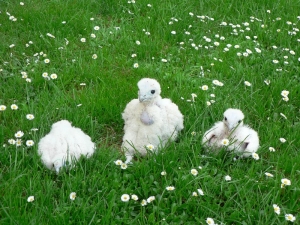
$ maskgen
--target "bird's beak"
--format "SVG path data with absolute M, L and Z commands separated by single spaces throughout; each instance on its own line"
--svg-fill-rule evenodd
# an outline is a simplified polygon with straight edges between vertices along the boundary
M 139 95 L 139 100 L 140 102 L 144 102 L 148 101 L 148 99 L 146 95 Z
M 139 96 L 139 101 L 141 102 L 145 101 L 145 98 L 143 96 Z

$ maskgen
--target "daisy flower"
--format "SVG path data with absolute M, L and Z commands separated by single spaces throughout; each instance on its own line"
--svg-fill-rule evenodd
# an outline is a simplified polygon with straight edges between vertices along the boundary
M 55 36 L 50 33 L 47 33 L 46 35 L 52 38 L 55 38 Z
M 147 198 L 147 203 L 150 203 L 155 200 L 155 196 L 149 196 L 151 197 Z
M 34 200 L 34 196 L 30 196 L 27 198 L 27 202 L 33 202 Z
M 134 194 L 132 196 L 131 194 L 131 199 L 135 201 L 139 200 L 138 199 L 138 196 Z
M 199 196 L 198 195 L 197 192 L 192 192 L 192 196 L 195 197 Z
M 285 119 L 287 119 L 287 117 L 282 113 L 279 114 Z
M 166 174 L 166 171 L 162 171 L 161 174 L 162 176 L 166 176 L 167 172 Z
M 121 166 L 123 164 L 122 160 L 118 160 L 114 161 L 115 165 Z
M 279 138 L 280 142 L 285 143 L 286 141 L 287 140 L 283 138 Z
M 128 167 L 126 163 L 122 163 L 121 165 L 121 169 L 125 170 L 126 168 L 127 170 L 127 166 Z
M 210 225 L 215 225 L 215 223 L 213 219 L 211 218 L 207 218 L 206 221 L 207 224 Z
M 90 36 L 92 38 L 96 38 L 96 35 L 92 33 Z
M 32 140 L 27 140 L 26 142 L 26 146 L 30 147 L 34 145 L 34 141 Z
M 48 73 L 46 72 L 45 71 L 42 75 L 42 77 L 47 78 L 48 78 Z
M 270 81 L 271 80 L 268 79 L 264 80 L 264 83 L 267 85 L 271 84 L 270 83 Z
M 167 192 L 168 191 L 172 191 L 175 190 L 175 187 L 173 186 L 170 186 L 166 187 Z
M 289 95 L 289 91 L 285 90 L 284 89 L 281 93 L 281 94 L 283 97 L 287 97 Z
M 50 77 L 52 79 L 57 79 L 57 74 L 51 74 Z
M 224 181 L 231 181 L 232 178 L 228 175 L 226 175 L 224 179 L 226 180 Z
M 208 86 L 206 85 L 204 85 L 200 88 L 205 91 L 208 90 Z
M 23 137 L 24 133 L 25 132 L 19 131 L 16 133 L 15 132 L 15 137 L 18 138 L 19 138 Z
M 259 160 L 259 155 L 256 153 L 252 153 L 252 157 L 256 160 Z
M 213 80 L 212 83 L 217 86 L 223 86 L 223 83 L 217 80 Z
M 288 100 L 289 102 L 289 98 L 287 97 L 283 97 L 282 100 L 287 102 Z
M 202 189 L 197 189 L 198 194 L 202 196 L 204 195 L 204 193 Z
M 251 86 L 252 84 L 250 82 L 246 81 L 243 83 L 247 86 Z
M 16 143 L 15 143 L 17 147 L 18 147 L 22 145 L 22 140 L 20 139 L 16 139 Z
M 21 71 L 21 75 L 24 76 L 28 75 L 27 74 L 27 72 L 23 71 Z
M 269 151 L 271 152 L 275 152 L 275 148 L 271 147 L 269 147 Z
M 219 46 L 221 44 L 218 42 L 214 42 L 215 47 L 216 46 Z
M 4 105 L 0 105 L 0 111 L 5 111 L 6 110 L 6 106 Z
M 194 131 L 192 132 L 191 133 L 192 136 L 196 136 L 196 132 Z
M 149 145 L 146 145 L 147 150 L 152 151 L 156 148 L 151 144 L 147 144 Z
M 8 142 L 9 144 L 14 145 L 16 144 L 16 141 L 13 139 L 9 139 Z
M 286 214 L 285 217 L 286 220 L 292 222 L 294 222 L 296 220 L 296 216 L 295 218 L 292 214 Z
M 94 29 L 95 30 L 97 31 L 101 28 L 99 26 L 95 26 Z
M 134 63 L 133 66 L 134 68 L 138 68 L 139 66 L 139 64 L 138 63 Z
M 135 43 L 138 45 L 142 44 L 141 43 L 141 42 L 137 40 Z
M 71 192 L 69 197 L 72 201 L 75 200 L 76 196 L 76 193 L 75 192 Z
M 12 110 L 17 110 L 18 108 L 19 107 L 15 104 L 12 104 L 11 107 Z
M 84 43 L 86 42 L 86 38 L 81 38 L 80 41 Z
M 44 59 L 44 63 L 48 64 L 49 62 L 50 64 L 50 59 Z
M 283 178 L 282 180 L 281 178 L 282 187 L 291 185 L 291 181 L 289 179 L 285 178 Z
M 221 142 L 223 146 L 228 146 L 229 144 L 229 140 L 227 139 L 223 139 Z
M 275 213 L 279 215 L 280 213 L 280 208 L 277 204 L 273 204 L 273 208 Z
M 121 196 L 121 200 L 124 202 L 128 202 L 130 200 L 130 196 L 128 194 L 124 194 Z
M 92 57 L 93 59 L 97 59 L 97 54 L 93 54 Z
M 198 171 L 195 169 L 191 169 L 191 174 L 195 176 L 199 175 L 198 174 Z
M 162 62 L 168 62 L 168 60 L 166 59 L 161 59 Z
M 147 200 L 143 199 L 141 202 L 142 207 L 143 206 L 146 206 L 147 204 Z
M 255 50 L 257 53 L 261 53 L 261 50 L 259 48 L 255 48 Z
M 274 175 L 268 172 L 267 172 L 264 174 L 268 177 L 274 177 Z
M 34 119 L 34 115 L 32 114 L 27 114 L 26 117 L 28 120 L 33 120 Z
M 193 103 L 194 102 L 196 97 L 197 97 L 197 95 L 193 93 L 191 94 L 192 98 Z

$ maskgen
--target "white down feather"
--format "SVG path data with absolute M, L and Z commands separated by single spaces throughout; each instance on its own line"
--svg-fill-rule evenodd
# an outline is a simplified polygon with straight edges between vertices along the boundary
M 248 157 L 258 150 L 259 146 L 259 138 L 257 132 L 248 126 L 243 124 L 244 115 L 241 110 L 229 108 L 224 112 L 224 116 L 223 121 L 216 122 L 213 127 L 206 131 L 204 135 L 202 140 L 202 144 L 207 148 L 212 149 L 219 149 L 223 147 L 222 139 L 229 139 L 230 143 L 229 144 L 228 149 L 233 151 L 239 154 L 243 157 Z
M 126 163 L 131 161 L 136 151 L 140 153 L 144 157 L 147 153 L 146 145 L 154 145 L 154 150 L 164 147 L 168 141 L 172 141 L 176 139 L 179 131 L 183 129 L 183 116 L 179 110 L 177 105 L 173 103 L 170 99 L 162 99 L 160 95 L 161 91 L 159 83 L 156 80 L 148 78 L 144 78 L 138 82 L 139 93 L 138 91 L 139 99 L 133 99 L 127 104 L 122 116 L 124 120 L 124 133 L 122 147 L 126 157 Z
M 80 129 L 72 126 L 70 122 L 66 120 L 62 120 L 53 124 L 50 132 L 44 137 L 39 141 L 38 148 L 38 152 L 44 165 L 50 170 L 54 170 L 58 173 L 60 169 L 64 166 L 67 161 L 71 165 L 82 156 L 90 157 L 94 152 L 95 148 L 95 144 L 91 140 L 91 138 L 87 135 Z

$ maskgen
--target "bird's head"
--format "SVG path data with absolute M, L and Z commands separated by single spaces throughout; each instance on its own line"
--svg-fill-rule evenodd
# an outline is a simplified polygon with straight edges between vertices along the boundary
M 149 103 L 154 101 L 158 96 L 160 96 L 161 91 L 160 84 L 154 79 L 147 78 L 143 78 L 137 84 L 139 89 L 138 93 L 138 97 L 140 102 L 145 102 Z
M 224 117 L 223 121 L 226 126 L 227 126 L 229 130 L 231 130 L 235 128 L 240 125 L 244 125 L 243 124 L 244 115 L 241 110 L 237 109 L 228 108 L 224 113 Z

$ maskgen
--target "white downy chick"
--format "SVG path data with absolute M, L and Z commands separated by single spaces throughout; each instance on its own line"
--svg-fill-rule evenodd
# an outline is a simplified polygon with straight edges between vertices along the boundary
M 255 131 L 248 126 L 243 124 L 244 115 L 241 110 L 229 108 L 224 113 L 224 118 L 222 122 L 218 122 L 209 130 L 205 133 L 202 142 L 205 146 L 209 146 L 213 148 L 219 148 L 223 147 L 222 140 L 225 139 L 229 139 L 230 143 L 228 149 L 240 154 L 243 157 L 249 157 L 252 153 L 257 151 L 259 147 L 259 139 L 256 131 Z
M 150 144 L 154 146 L 154 151 L 165 146 L 167 142 L 175 140 L 179 131 L 183 129 L 183 116 L 179 110 L 177 105 L 173 103 L 170 99 L 164 99 L 160 96 L 161 92 L 160 84 L 155 79 L 143 78 L 138 83 L 138 99 L 133 99 L 127 104 L 122 116 L 125 122 L 122 149 L 125 153 L 126 159 L 126 163 L 130 162 L 136 152 L 140 153 L 144 157 L 147 153 L 146 146 Z
M 44 137 L 39 141 L 38 148 L 38 152 L 44 165 L 49 169 L 54 170 L 58 173 L 60 171 L 61 167 L 65 166 L 67 161 L 70 166 L 83 155 L 89 158 L 94 152 L 95 148 L 95 144 L 92 142 L 90 137 L 84 133 L 80 128 L 72 127 L 70 122 L 66 120 L 62 120 L 53 124 L 50 132 Z

